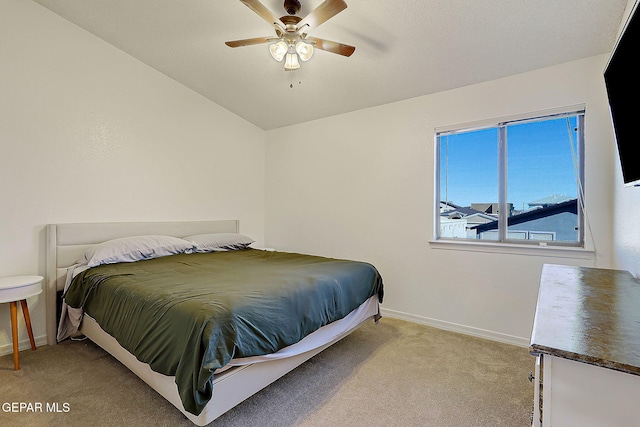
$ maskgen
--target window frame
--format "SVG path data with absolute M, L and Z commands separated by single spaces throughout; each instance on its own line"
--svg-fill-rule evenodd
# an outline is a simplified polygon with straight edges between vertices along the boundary
M 587 222 L 584 201 L 584 177 L 585 125 L 586 109 L 584 104 L 575 105 L 468 123 L 434 128 L 434 181 L 435 185 L 434 216 L 434 239 L 429 243 L 438 248 L 451 249 L 487 250 L 500 252 L 507 249 L 511 252 L 514 248 L 522 248 L 526 254 L 532 249 L 543 248 L 547 250 L 553 249 L 557 256 L 582 257 L 589 257 L 595 252 L 587 249 L 585 226 Z M 579 125 L 575 143 L 576 159 L 578 166 L 577 211 L 578 241 L 557 241 L 522 239 L 508 239 L 508 216 L 506 207 L 508 191 L 507 172 L 507 155 L 506 130 L 507 126 L 514 124 L 549 120 L 576 115 Z M 499 211 L 498 240 L 440 237 L 441 225 L 440 208 L 441 204 L 440 183 L 440 148 L 439 137 L 443 135 L 482 130 L 496 128 L 498 132 L 498 197 Z

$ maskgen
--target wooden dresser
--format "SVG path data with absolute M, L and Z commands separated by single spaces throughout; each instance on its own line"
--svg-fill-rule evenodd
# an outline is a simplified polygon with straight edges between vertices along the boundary
M 534 403 L 533 425 L 546 427 L 597 426 L 640 426 L 640 281 L 625 271 L 547 264 L 543 266 L 530 348 L 531 354 L 538 358 Z

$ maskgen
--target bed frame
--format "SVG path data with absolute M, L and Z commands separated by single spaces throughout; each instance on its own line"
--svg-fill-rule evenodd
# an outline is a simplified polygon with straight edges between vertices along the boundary
M 101 329 L 99 325 L 88 316 L 84 316 L 81 328 L 82 333 L 117 359 L 182 412 L 190 420 L 197 425 L 202 426 L 208 424 L 218 417 L 353 331 L 362 323 L 355 325 L 344 331 L 322 346 L 291 357 L 234 367 L 214 376 L 214 394 L 210 402 L 198 417 L 184 410 L 173 376 L 166 376 L 152 371 L 148 365 L 139 361 L 136 357 L 120 346 L 116 340 Z M 159 234 L 180 237 L 197 234 L 221 232 L 239 232 L 239 224 L 238 220 L 223 220 L 219 221 L 127 223 L 97 223 L 47 224 L 46 274 L 45 287 L 46 297 L 47 341 L 49 345 L 56 345 L 57 325 L 56 309 L 58 292 L 64 289 L 67 273 L 67 268 L 74 264 L 89 246 L 111 239 L 129 236 Z

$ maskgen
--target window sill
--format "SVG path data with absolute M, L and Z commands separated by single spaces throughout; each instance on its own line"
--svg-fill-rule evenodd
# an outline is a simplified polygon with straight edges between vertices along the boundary
M 541 256 L 551 256 L 564 258 L 585 259 L 595 259 L 595 251 L 579 247 L 555 246 L 531 245 L 490 242 L 481 242 L 446 240 L 439 240 L 437 241 L 429 241 L 429 245 L 435 249 L 466 251 L 520 255 Z

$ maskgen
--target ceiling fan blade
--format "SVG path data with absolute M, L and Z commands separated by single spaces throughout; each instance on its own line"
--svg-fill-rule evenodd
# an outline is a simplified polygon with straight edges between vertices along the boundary
M 231 41 L 224 42 L 226 45 L 233 48 L 238 47 L 253 45 L 262 44 L 277 41 L 280 39 L 276 37 L 260 37 L 258 38 L 254 38 Z
M 306 37 L 305 40 L 313 43 L 315 48 L 334 53 L 344 56 L 348 57 L 352 55 L 356 47 L 336 42 L 318 38 L 312 37 Z
M 342 0 L 326 0 L 299 22 L 297 26 L 298 30 L 303 35 L 308 33 L 312 29 L 317 27 L 343 10 L 347 8 L 347 4 Z
M 275 28 L 282 31 L 285 27 L 277 16 L 273 14 L 270 10 L 257 0 L 239 0 L 244 4 L 252 10 L 266 21 Z

